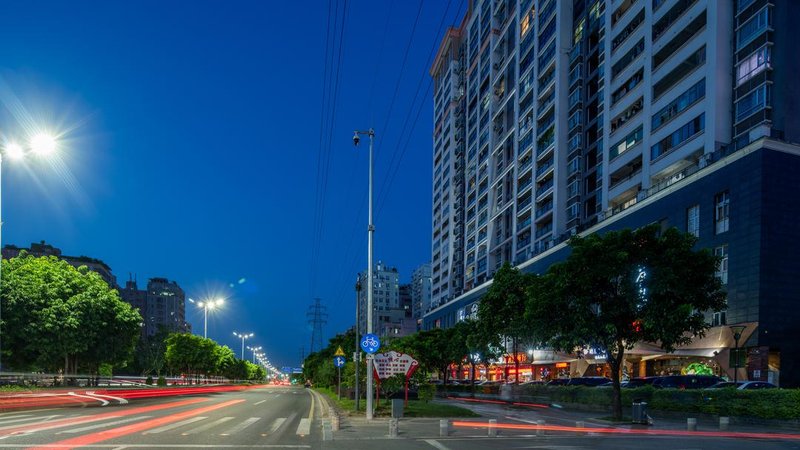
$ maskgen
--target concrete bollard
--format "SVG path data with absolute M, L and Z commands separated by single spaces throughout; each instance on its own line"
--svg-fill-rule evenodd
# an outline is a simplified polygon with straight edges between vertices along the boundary
M 323 441 L 329 441 L 333 440 L 333 434 L 330 422 L 324 420 L 322 429 L 323 433 Z
M 543 420 L 538 420 L 537 423 L 538 428 L 537 429 L 537 433 L 536 431 L 537 436 L 544 436 L 545 434 L 545 430 L 541 427 L 545 426 L 546 422 Z
M 720 417 L 719 420 L 719 427 L 720 431 L 727 431 L 729 428 L 730 422 L 730 418 L 728 417 Z
M 394 418 L 389 420 L 389 437 L 394 438 L 398 436 L 399 419 Z
M 334 412 L 336 411 L 332 411 L 331 416 L 331 427 L 333 431 L 339 431 L 340 427 L 340 419 L 339 415 Z
M 489 421 L 488 432 L 488 436 L 491 437 L 496 437 L 497 435 L 497 426 L 496 428 L 497 420 L 495 419 L 490 419 Z
M 440 422 L 440 427 L 439 436 L 441 437 L 445 437 L 449 435 L 450 427 L 449 421 L 446 419 L 441 419 Z
M 687 430 L 690 431 L 697 431 L 697 419 L 695 418 L 687 418 Z

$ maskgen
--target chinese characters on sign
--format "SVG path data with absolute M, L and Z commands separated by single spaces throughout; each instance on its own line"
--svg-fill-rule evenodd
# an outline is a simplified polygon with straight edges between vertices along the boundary
M 374 357 L 375 370 L 376 374 L 379 379 L 385 379 L 397 374 L 402 374 L 407 378 L 411 376 L 418 366 L 418 362 L 411 355 L 391 351 L 386 353 L 376 354 Z

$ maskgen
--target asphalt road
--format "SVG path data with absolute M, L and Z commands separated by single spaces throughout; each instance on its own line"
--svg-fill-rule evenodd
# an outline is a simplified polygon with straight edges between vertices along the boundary
M 137 401 L 124 405 L 84 408 L 63 408 L 33 411 L 24 411 L 0 414 L 0 448 L 111 448 L 115 449 L 142 448 L 320 448 L 321 430 L 319 423 L 323 409 L 309 389 L 290 387 L 270 387 L 208 395 L 161 398 Z

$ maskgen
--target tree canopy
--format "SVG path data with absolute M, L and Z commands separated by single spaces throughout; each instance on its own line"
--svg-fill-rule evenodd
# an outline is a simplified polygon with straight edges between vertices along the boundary
M 2 283 L 0 290 L 3 307 L 2 326 L 4 360 L 17 370 L 33 369 L 54 371 L 61 367 L 69 375 L 83 369 L 96 374 L 103 363 L 119 367 L 123 366 L 131 359 L 140 330 L 142 319 L 138 312 L 119 298 L 118 292 L 112 288 L 96 273 L 84 266 L 77 268 L 53 256 L 36 258 L 23 252 L 17 257 L 2 261 Z
M 706 249 L 694 250 L 695 237 L 674 228 L 662 232 L 657 224 L 634 230 L 624 230 L 573 238 L 570 242 L 572 252 L 566 261 L 551 266 L 547 273 L 530 284 L 526 318 L 535 339 L 541 345 L 568 352 L 592 350 L 605 355 L 611 369 L 615 395 L 615 417 L 621 417 L 620 390 L 620 369 L 625 352 L 641 341 L 656 343 L 667 351 L 673 351 L 676 346 L 689 343 L 695 336 L 702 336 L 709 326 L 703 314 L 707 311 L 719 311 L 725 307 L 725 294 L 715 273 L 719 261 Z

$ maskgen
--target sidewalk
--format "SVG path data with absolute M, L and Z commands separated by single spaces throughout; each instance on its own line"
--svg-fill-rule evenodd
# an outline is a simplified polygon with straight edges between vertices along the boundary
M 461 419 L 449 419 L 449 437 L 486 437 L 489 433 L 489 419 L 497 420 L 497 434 L 502 436 L 565 435 L 608 435 L 612 434 L 657 435 L 694 435 L 687 431 L 687 417 L 680 419 L 660 417 L 656 412 L 652 426 L 634 424 L 625 422 L 617 423 L 602 419 L 609 414 L 604 413 L 566 410 L 552 407 L 542 408 L 531 408 L 494 404 L 473 403 L 450 400 L 435 400 L 439 402 L 456 404 L 481 414 L 481 418 Z M 342 416 L 339 430 L 333 433 L 334 440 L 372 440 L 390 438 L 390 418 L 378 418 L 368 421 L 362 416 Z M 765 433 L 773 434 L 778 438 L 800 438 L 797 432 L 777 428 L 731 423 L 727 431 L 720 431 L 719 420 L 713 420 L 707 417 L 697 417 L 696 435 L 700 436 L 707 435 L 728 434 L 732 437 L 764 437 Z M 422 418 L 403 418 L 398 421 L 397 439 L 440 439 L 440 419 Z M 544 420 L 544 426 L 538 425 Z

